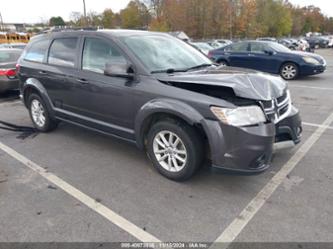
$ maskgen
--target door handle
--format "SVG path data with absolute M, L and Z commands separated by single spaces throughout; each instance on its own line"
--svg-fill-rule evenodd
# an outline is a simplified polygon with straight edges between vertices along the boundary
M 89 81 L 85 79 L 81 78 L 78 78 L 77 81 L 82 84 L 89 84 Z
M 248 54 L 248 56 L 256 56 L 253 54 Z
M 47 72 L 43 70 L 42 70 L 38 72 L 40 73 L 39 74 L 43 75 L 47 75 Z

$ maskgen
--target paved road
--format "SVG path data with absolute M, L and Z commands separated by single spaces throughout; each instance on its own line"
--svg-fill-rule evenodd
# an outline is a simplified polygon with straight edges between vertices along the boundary
M 302 144 L 292 149 L 277 152 L 274 157 L 273 165 L 267 172 L 256 176 L 241 176 L 217 174 L 211 172 L 208 167 L 204 167 L 192 180 L 185 183 L 176 183 L 163 178 L 154 170 L 144 154 L 131 145 L 99 134 L 66 124 L 61 124 L 57 130 L 51 133 L 26 135 L 0 130 L 0 241 L 104 241 L 136 241 L 145 240 L 178 241 L 197 241 L 212 242 L 219 238 L 223 240 L 233 233 L 235 241 L 287 242 L 292 241 L 308 242 L 333 240 L 333 173 L 332 168 L 333 128 L 325 126 L 319 128 L 333 112 L 333 66 L 333 50 L 318 51 L 326 57 L 329 69 L 323 74 L 290 82 L 290 88 L 294 103 L 300 110 L 305 123 Z M 5 120 L 24 125 L 31 125 L 27 112 L 19 101 L 0 103 L 0 120 Z M 13 150 L 5 153 L 7 146 Z M 286 177 L 280 177 L 286 172 Z

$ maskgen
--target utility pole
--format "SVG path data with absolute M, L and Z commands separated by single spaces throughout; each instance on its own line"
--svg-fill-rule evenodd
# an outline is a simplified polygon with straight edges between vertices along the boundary
M 83 4 L 84 16 L 84 24 L 86 27 L 87 23 L 86 8 L 86 5 L 85 0 L 83 0 Z
M 229 7 L 230 11 L 229 15 L 230 29 L 230 40 L 232 40 L 233 36 L 233 32 L 232 28 L 233 24 L 233 0 L 229 0 Z
M 0 31 L 4 31 L 4 25 L 1 13 L 0 11 Z

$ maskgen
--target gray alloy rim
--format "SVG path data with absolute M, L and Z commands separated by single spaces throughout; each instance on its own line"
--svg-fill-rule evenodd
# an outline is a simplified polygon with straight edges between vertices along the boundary
M 160 165 L 166 170 L 170 172 L 178 172 L 182 170 L 185 166 L 187 161 L 187 151 L 185 146 L 182 140 L 173 132 L 164 130 L 156 134 L 153 141 L 153 151 L 156 158 Z
M 221 61 L 223 62 L 220 62 L 220 66 L 227 66 L 227 63 L 225 61 Z
M 297 70 L 294 65 L 288 64 L 289 65 L 285 65 L 282 70 L 282 76 L 286 79 L 292 79 L 296 76 L 297 72 Z
M 39 127 L 43 127 L 45 125 L 45 121 L 46 121 L 44 108 L 43 106 L 38 100 L 34 99 L 31 103 L 31 112 L 34 123 Z

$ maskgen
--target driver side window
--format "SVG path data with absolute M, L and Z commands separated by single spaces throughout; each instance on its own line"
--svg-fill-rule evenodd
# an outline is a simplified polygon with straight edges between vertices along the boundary
M 121 63 L 126 63 L 126 60 L 119 49 L 115 47 L 115 45 L 111 43 L 98 38 L 85 38 L 82 61 L 82 69 L 99 73 L 103 74 L 107 64 L 109 65 Z

